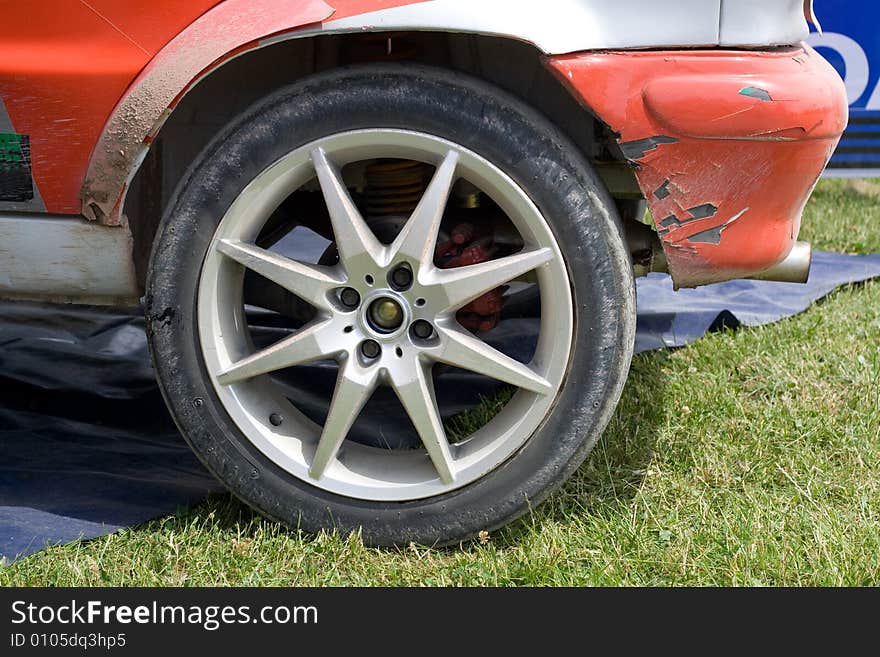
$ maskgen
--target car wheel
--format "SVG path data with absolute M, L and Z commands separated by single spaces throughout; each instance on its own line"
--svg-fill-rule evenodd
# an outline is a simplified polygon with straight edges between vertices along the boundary
M 376 65 L 322 73 L 273 93 L 231 122 L 202 152 L 178 186 L 156 235 L 147 284 L 148 335 L 161 389 L 183 435 L 209 470 L 250 506 L 295 528 L 358 531 L 372 545 L 448 544 L 506 524 L 548 496 L 580 465 L 604 428 L 618 400 L 631 359 L 635 320 L 632 269 L 613 202 L 577 148 L 537 111 L 485 82 L 429 67 Z

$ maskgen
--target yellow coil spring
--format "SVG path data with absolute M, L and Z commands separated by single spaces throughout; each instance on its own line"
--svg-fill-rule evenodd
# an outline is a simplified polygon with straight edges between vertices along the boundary
M 366 180 L 365 193 L 367 205 L 367 214 L 371 216 L 383 216 L 401 214 L 408 215 L 414 210 L 425 191 L 428 180 L 428 168 L 425 164 L 411 160 L 377 160 L 366 167 Z

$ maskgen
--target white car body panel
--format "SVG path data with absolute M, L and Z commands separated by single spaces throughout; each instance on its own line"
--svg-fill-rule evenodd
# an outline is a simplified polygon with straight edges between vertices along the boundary
M 785 44 L 796 43 L 807 38 L 809 32 L 806 20 L 803 0 L 722 0 L 718 45 L 723 46 Z
M 554 55 L 586 50 L 639 48 L 720 46 L 759 47 L 796 43 L 806 38 L 808 31 L 802 0 L 545 0 L 538 2 L 523 0 L 432 0 L 404 6 L 381 10 L 347 18 L 326 21 L 321 28 L 305 33 L 324 32 L 417 30 L 487 34 L 510 37 L 532 43 L 546 54 Z M 277 39 L 291 38 L 286 34 Z

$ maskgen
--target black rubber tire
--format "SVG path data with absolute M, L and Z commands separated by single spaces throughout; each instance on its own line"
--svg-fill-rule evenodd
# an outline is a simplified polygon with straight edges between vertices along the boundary
M 206 467 L 245 502 L 271 518 L 313 533 L 325 528 L 361 532 L 365 542 L 372 545 L 447 545 L 505 525 L 544 499 L 578 468 L 604 429 L 618 401 L 629 367 L 634 342 L 635 296 L 631 267 L 614 203 L 578 149 L 540 113 L 486 82 L 440 69 L 411 65 L 373 65 L 340 69 L 316 75 L 274 92 L 231 122 L 200 154 L 180 183 L 163 217 L 153 248 L 147 284 L 146 309 L 149 341 L 162 392 L 182 433 Z M 326 492 L 286 472 L 260 453 L 237 428 L 214 393 L 202 361 L 196 322 L 197 287 L 203 259 L 217 224 L 244 186 L 265 168 L 299 146 L 336 132 L 373 127 L 412 129 L 442 137 L 473 150 L 506 172 L 528 193 L 550 223 L 568 266 L 576 310 L 576 331 L 568 376 L 547 419 L 518 452 L 484 478 L 442 496 L 400 503 L 360 501 Z

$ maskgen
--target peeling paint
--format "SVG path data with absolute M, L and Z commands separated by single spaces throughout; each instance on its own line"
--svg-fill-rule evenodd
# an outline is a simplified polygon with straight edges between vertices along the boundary
M 654 196 L 658 199 L 662 200 L 670 195 L 669 187 L 670 181 L 667 177 L 663 182 L 654 192 Z
M 675 215 L 669 215 L 660 221 L 659 225 L 665 228 L 673 226 L 679 226 L 682 224 Z
M 721 234 L 725 226 L 721 225 L 693 234 L 686 239 L 690 242 L 699 243 L 720 244 Z
M 700 219 L 710 217 L 715 215 L 718 209 L 716 206 L 711 203 L 705 203 L 694 207 L 688 208 L 687 212 L 691 215 L 692 219 Z
M 687 241 L 694 243 L 720 244 L 722 232 L 731 224 L 741 217 L 741 216 L 750 209 L 747 207 L 742 210 L 725 222 L 712 228 L 701 231 L 687 237 Z
M 659 232 L 662 236 L 674 227 L 679 228 L 692 222 L 714 216 L 718 208 L 714 205 L 710 203 L 706 203 L 689 208 L 686 211 L 691 217 L 681 219 L 674 214 L 669 215 L 658 222 L 658 226 L 662 229 Z
M 661 135 L 625 142 L 619 144 L 625 158 L 629 160 L 634 161 L 641 159 L 649 151 L 656 149 L 659 145 L 666 144 L 672 144 L 678 142 L 677 138 Z
M 737 92 L 741 95 L 754 98 L 771 103 L 773 100 L 769 93 L 763 89 L 749 86 L 741 89 Z

